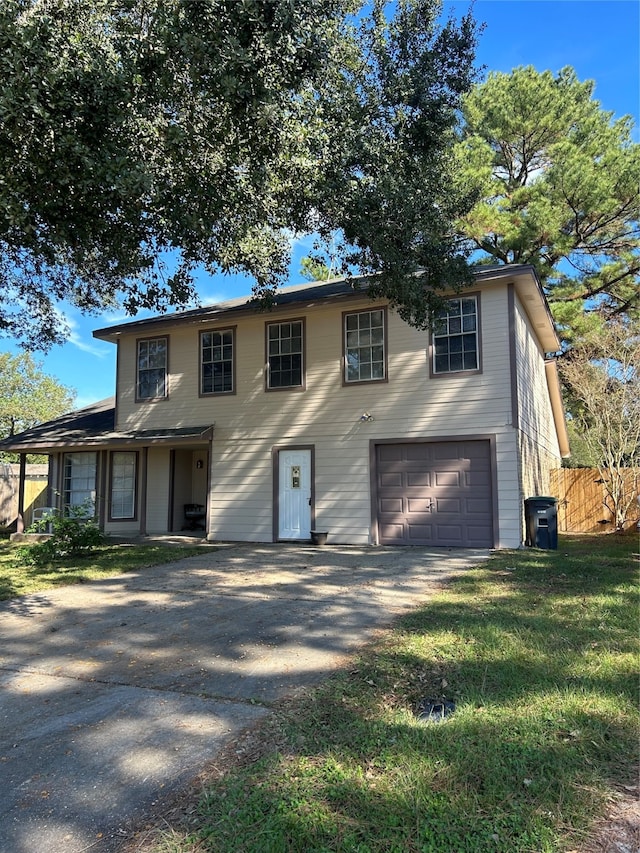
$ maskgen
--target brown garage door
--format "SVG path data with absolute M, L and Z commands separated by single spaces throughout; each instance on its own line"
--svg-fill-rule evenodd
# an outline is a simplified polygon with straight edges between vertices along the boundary
M 382 444 L 376 447 L 377 511 L 380 544 L 485 547 L 493 547 L 493 518 L 490 443 L 484 440 L 423 443 Z

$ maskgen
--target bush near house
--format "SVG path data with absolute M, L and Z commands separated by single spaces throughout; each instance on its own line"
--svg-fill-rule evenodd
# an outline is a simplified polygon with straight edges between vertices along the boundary
M 34 523 L 27 532 L 51 532 L 51 537 L 44 541 L 17 549 L 17 557 L 26 565 L 43 566 L 63 558 L 75 558 L 87 555 L 104 541 L 104 537 L 94 519 L 89 514 L 88 506 L 71 506 L 66 514 L 55 513 Z

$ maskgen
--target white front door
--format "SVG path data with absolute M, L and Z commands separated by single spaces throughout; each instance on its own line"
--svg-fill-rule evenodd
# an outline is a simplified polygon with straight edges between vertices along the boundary
M 310 538 L 311 522 L 311 450 L 306 449 L 298 450 L 280 450 L 279 455 L 279 492 L 278 515 L 278 539 L 285 539 L 306 540 Z

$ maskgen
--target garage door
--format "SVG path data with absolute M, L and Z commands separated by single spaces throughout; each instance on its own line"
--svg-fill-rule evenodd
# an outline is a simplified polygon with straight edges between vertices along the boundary
M 424 443 L 386 444 L 376 446 L 377 511 L 379 540 L 381 544 L 485 547 L 493 547 L 493 515 L 490 442 L 483 440 Z

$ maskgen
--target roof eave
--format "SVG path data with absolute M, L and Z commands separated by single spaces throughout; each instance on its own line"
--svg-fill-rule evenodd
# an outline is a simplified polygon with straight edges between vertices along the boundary
M 562 458 L 568 458 L 571 454 L 565 412 L 556 359 L 549 359 L 545 361 L 545 371 L 554 422 L 560 451 Z
M 472 269 L 476 284 L 507 279 L 515 282 L 518 290 L 522 292 L 521 299 L 541 340 L 546 352 L 556 352 L 560 346 L 549 307 L 534 267 L 528 264 L 497 266 L 477 266 Z M 201 326 L 217 323 L 229 317 L 253 315 L 259 310 L 251 298 L 232 300 L 207 307 L 134 321 L 94 330 L 93 338 L 115 343 L 124 334 L 145 334 L 153 330 L 166 329 L 177 326 Z M 322 304 L 360 299 L 367 294 L 366 280 L 370 276 L 359 276 L 349 280 L 337 278 L 324 282 L 314 282 L 282 289 L 281 293 L 284 298 L 281 302 L 277 300 L 270 310 L 264 312 L 265 316 L 305 309 Z M 327 296 L 321 293 L 327 289 Z
M 0 445 L 0 449 L 5 451 L 29 454 L 37 454 L 56 453 L 62 450 L 71 451 L 75 448 L 111 449 L 124 446 L 189 445 L 199 444 L 210 441 L 213 436 L 214 424 L 207 427 L 195 428 L 193 432 L 183 435 L 155 435 L 151 433 L 108 433 L 103 435 L 87 436 L 70 434 L 63 439 L 53 441 L 39 440 L 17 442 L 3 441 Z

